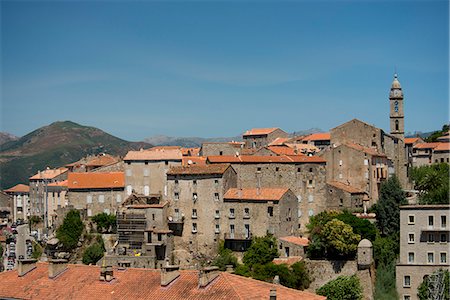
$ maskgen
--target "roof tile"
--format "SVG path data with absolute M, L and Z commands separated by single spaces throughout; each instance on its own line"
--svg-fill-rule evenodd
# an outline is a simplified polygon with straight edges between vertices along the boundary
M 85 173 L 69 173 L 68 178 L 68 189 L 88 189 L 111 188 L 123 188 L 125 185 L 125 181 L 124 172 L 118 172 L 92 173 L 89 172 Z
M 279 201 L 287 193 L 289 189 L 285 188 L 244 188 L 246 189 L 231 188 L 226 192 L 224 196 L 224 200 L 247 200 L 270 201 Z

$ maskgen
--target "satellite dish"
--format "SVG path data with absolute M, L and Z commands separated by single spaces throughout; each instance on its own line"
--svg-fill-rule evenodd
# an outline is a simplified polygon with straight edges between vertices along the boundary
M 193 161 L 192 160 L 188 160 L 188 165 L 192 165 L 193 163 Z

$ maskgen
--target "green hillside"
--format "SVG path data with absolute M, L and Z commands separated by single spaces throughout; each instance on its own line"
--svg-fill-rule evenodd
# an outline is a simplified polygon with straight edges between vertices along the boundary
M 38 171 L 50 167 L 59 167 L 72 162 L 76 161 L 89 154 L 95 154 L 103 152 L 113 155 L 125 155 L 128 150 L 151 147 L 151 144 L 140 142 L 129 142 L 113 136 L 97 128 L 85 126 L 70 121 L 56 122 L 38 129 L 15 141 L 8 142 L 0 146 L 0 185 L 2 189 L 10 187 L 18 183 L 23 183 L 28 184 L 28 178 L 33 175 Z

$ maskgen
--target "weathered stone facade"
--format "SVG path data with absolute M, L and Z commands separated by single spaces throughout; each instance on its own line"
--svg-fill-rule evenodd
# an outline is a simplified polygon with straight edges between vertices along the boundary
M 279 128 L 257 128 L 246 131 L 243 135 L 244 145 L 244 147 L 248 149 L 257 149 L 267 146 L 277 138 L 287 138 L 288 134 Z
M 425 276 L 431 274 L 439 269 L 450 270 L 449 246 L 450 230 L 449 224 L 450 212 L 450 205 L 410 205 L 400 207 L 400 256 L 396 268 L 396 284 L 398 293 L 401 299 L 409 299 L 414 300 L 418 299 L 417 295 L 418 287 L 422 282 Z
M 225 155 L 240 155 L 242 151 L 244 144 L 245 143 L 237 142 L 206 142 L 208 143 L 203 143 L 200 151 L 200 155 L 202 156 Z
M 327 205 L 326 203 L 327 209 L 341 210 L 344 209 L 353 210 L 362 208 L 366 199 L 367 193 L 361 190 L 359 190 L 351 186 L 344 184 L 340 182 L 333 181 L 327 183 Z

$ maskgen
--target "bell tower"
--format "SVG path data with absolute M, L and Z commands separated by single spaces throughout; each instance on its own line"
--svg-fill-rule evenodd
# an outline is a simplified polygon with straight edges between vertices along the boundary
M 403 99 L 404 101 L 403 92 L 400 83 L 397 78 L 398 78 L 397 74 L 394 74 L 394 79 L 392 83 L 389 96 L 390 108 L 390 134 L 404 141 L 404 114 Z

